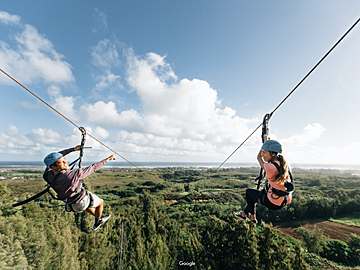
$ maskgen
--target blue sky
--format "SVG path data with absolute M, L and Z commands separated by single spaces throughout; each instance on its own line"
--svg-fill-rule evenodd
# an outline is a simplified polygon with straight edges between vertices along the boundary
M 132 162 L 157 161 L 222 162 L 259 124 L 265 114 L 272 111 L 278 104 L 349 28 L 359 17 L 359 1 L 158 1 L 8 1 L 2 4 L 0 14 L 0 67 L 70 119 Z M 284 146 L 284 156 L 292 163 L 309 163 L 358 164 L 360 120 L 360 24 L 344 40 L 283 105 L 276 112 L 270 122 L 271 138 L 279 140 Z M 0 161 L 25 160 L 42 160 L 47 153 L 76 145 L 80 142 L 80 132 L 70 124 L 4 75 L 0 73 L 1 104 L 0 139 Z M 256 162 L 256 156 L 261 144 L 259 131 L 233 155 L 229 162 Z M 94 147 L 86 152 L 86 159 L 93 161 L 109 156 L 111 152 L 89 138 L 86 145 Z

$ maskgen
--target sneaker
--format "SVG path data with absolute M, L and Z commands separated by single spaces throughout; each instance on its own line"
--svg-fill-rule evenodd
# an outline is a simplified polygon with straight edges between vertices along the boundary
M 246 220 L 246 214 L 242 211 L 238 212 L 240 213 L 234 213 L 234 216 L 237 218 L 239 218 L 243 220 Z
M 258 222 L 256 218 L 254 219 L 255 220 L 251 219 L 251 222 L 255 224 L 255 226 Z
M 255 224 L 255 226 L 258 222 L 256 218 L 256 216 L 253 220 L 250 215 L 250 218 L 251 222 Z
M 95 220 L 95 222 L 93 226 L 92 225 L 92 230 L 95 231 L 103 224 L 112 216 L 110 215 L 105 215 L 107 216 L 102 215 L 98 220 Z

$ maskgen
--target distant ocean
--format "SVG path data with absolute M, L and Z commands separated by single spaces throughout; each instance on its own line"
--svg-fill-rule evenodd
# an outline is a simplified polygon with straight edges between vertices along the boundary
M 218 168 L 221 163 L 210 162 L 133 162 L 137 167 L 142 168 L 159 168 L 172 167 L 195 168 Z M 290 164 L 292 168 L 312 169 L 329 169 L 352 170 L 360 170 L 360 164 L 294 164 Z M 44 168 L 43 162 L 39 161 L 0 161 L 0 168 Z M 228 168 L 251 167 L 259 167 L 258 163 L 234 163 L 230 162 L 225 164 L 220 168 Z M 105 165 L 107 167 L 115 167 L 122 168 L 133 167 L 132 165 L 126 162 L 117 162 L 112 161 Z M 90 165 L 94 162 L 83 162 L 81 167 L 85 167 Z

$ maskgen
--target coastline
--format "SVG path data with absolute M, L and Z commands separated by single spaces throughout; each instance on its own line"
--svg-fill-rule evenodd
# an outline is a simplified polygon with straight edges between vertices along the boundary
M 217 169 L 221 163 L 211 162 L 137 162 L 133 162 L 137 167 L 145 169 L 164 168 L 200 168 Z M 310 170 L 314 169 L 341 170 L 351 170 L 360 171 L 360 164 L 291 164 L 291 169 L 301 169 Z M 42 162 L 38 161 L 37 162 L 31 161 L 0 161 L 0 169 L 38 169 L 43 170 L 45 167 Z M 230 162 L 224 164 L 220 169 L 240 168 L 244 168 L 259 167 L 258 163 L 238 163 Z M 136 168 L 130 164 L 126 162 L 112 162 L 105 165 L 104 167 L 109 168 Z M 87 167 L 95 162 L 83 162 L 82 167 Z

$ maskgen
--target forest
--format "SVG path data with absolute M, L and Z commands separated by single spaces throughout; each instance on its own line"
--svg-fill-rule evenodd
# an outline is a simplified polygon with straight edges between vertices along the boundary
M 31 202 L 15 208 L 11 205 L 45 189 L 41 168 L 12 169 L 0 167 L 0 269 L 148 269 L 267 269 L 360 269 L 360 235 L 350 232 L 345 239 L 329 238 L 320 228 L 310 229 L 306 225 L 295 228 L 295 237 L 282 234 L 277 225 L 324 219 L 332 224 L 347 219 L 350 224 L 343 226 L 360 227 L 360 173 L 354 170 L 294 169 L 295 187 L 292 203 L 279 211 L 271 211 L 262 206 L 257 206 L 258 225 L 236 219 L 233 214 L 245 208 L 245 188 L 255 188 L 254 179 L 259 175 L 259 168 L 230 168 L 217 171 L 210 168 L 184 168 L 170 167 L 149 169 L 142 172 L 132 168 L 105 168 L 84 179 L 88 189 L 101 197 L 105 202 L 104 212 L 113 216 L 98 231 L 92 232 L 93 217 L 87 213 L 73 214 L 64 211 L 63 202 L 55 200 L 47 194 Z

